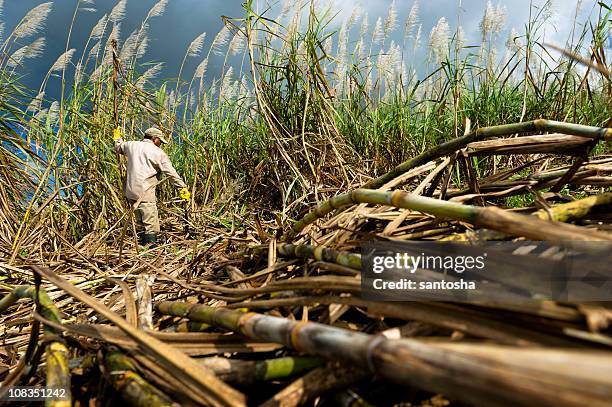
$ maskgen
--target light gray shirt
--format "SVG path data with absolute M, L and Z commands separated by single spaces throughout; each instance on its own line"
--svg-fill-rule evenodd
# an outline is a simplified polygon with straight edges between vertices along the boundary
M 127 176 L 124 188 L 125 196 L 129 199 L 134 201 L 149 202 L 156 202 L 155 189 L 158 182 L 157 175 L 162 173 L 169 177 L 171 181 L 176 187 L 181 188 L 186 187 L 185 183 L 175 170 L 169 158 L 165 152 L 154 144 L 151 140 L 147 139 L 140 141 L 125 141 L 121 138 L 114 142 L 115 152 L 127 156 Z

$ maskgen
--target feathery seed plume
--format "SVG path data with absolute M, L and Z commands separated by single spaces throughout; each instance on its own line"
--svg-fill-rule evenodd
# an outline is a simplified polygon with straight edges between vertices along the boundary
M 232 80 L 233 72 L 233 68 L 231 65 L 223 77 L 221 87 L 219 92 L 219 96 L 221 100 L 231 100 L 233 97 Z
M 121 23 L 114 23 L 110 35 L 109 33 L 108 42 L 110 48 L 110 40 L 114 39 L 118 42 L 120 38 L 121 34 Z
M 341 27 L 338 38 L 337 54 L 336 56 L 337 62 L 336 66 L 335 73 L 339 82 L 343 83 L 347 68 L 347 60 L 346 62 L 347 54 L 348 32 L 349 27 L 346 21 Z M 339 90 L 342 91 L 342 85 Z
M 512 52 L 517 52 L 519 51 L 521 47 L 519 38 L 519 34 L 513 26 L 508 36 L 507 40 L 505 44 L 508 50 Z
M 136 55 L 136 59 L 141 58 L 145 54 L 148 47 L 148 35 L 149 25 L 150 24 L 146 23 L 141 26 L 137 39 Z
M 348 40 L 348 33 L 349 27 L 347 23 L 348 22 L 344 22 L 341 26 L 338 37 L 338 45 L 337 52 L 343 55 L 346 51 Z
M 380 76 L 386 76 L 386 71 L 388 67 L 388 54 L 384 52 L 381 52 L 377 57 L 376 64 L 376 68 Z
M 24 60 L 39 57 L 42 53 L 44 49 L 45 45 L 45 37 L 40 37 L 34 41 L 30 44 L 23 47 L 14 52 L 8 59 L 7 66 L 11 67 L 15 67 L 22 64 Z
M 491 48 L 488 53 L 487 64 L 487 68 L 490 72 L 494 72 L 494 66 L 496 59 L 497 55 L 497 51 L 495 47 L 491 47 Z
M 230 54 L 231 55 L 233 56 L 239 54 L 244 48 L 244 46 L 245 42 L 241 32 L 237 31 L 233 37 L 231 41 L 229 46 Z
M 140 41 L 137 47 L 136 52 L 136 59 L 138 59 L 142 58 L 145 54 L 148 48 L 148 36 L 144 36 Z
M 140 29 L 134 30 L 126 40 L 123 45 L 120 52 L 120 59 L 126 62 L 132 58 L 137 59 L 141 58 L 145 54 L 148 44 L 148 38 L 147 33 L 149 28 L 148 24 L 144 24 Z
M 190 111 L 194 111 L 196 99 L 196 96 L 195 89 L 192 89 L 189 94 L 188 99 L 188 103 L 189 109 Z
M 92 29 L 90 36 L 91 40 L 97 40 L 101 38 L 104 34 L 106 27 L 108 19 L 108 15 L 104 14 Z
M 82 71 L 83 67 L 81 62 L 78 62 L 75 67 L 74 82 L 75 87 L 76 87 L 80 84 L 82 77 Z
M 422 31 L 422 24 L 419 24 L 415 35 L 413 49 L 414 53 L 420 47 L 420 43 Z
M 355 46 L 354 56 L 355 54 L 359 60 L 362 60 L 365 54 L 364 46 L 364 42 L 363 38 L 360 38 Z
M 363 11 L 360 6 L 357 5 L 353 7 L 351 14 L 348 20 L 347 25 L 349 29 L 354 25 L 361 15 Z
M 285 0 L 282 7 L 281 12 L 279 16 L 279 20 L 286 16 L 293 4 L 293 1 L 291 0 Z
M 218 78 L 214 78 L 212 81 L 211 86 L 210 84 L 209 92 L 211 96 L 216 94 L 219 81 Z M 200 85 L 200 93 L 202 93 L 203 87 L 203 82 L 201 82 Z
M 23 38 L 31 36 L 43 30 L 45 22 L 52 8 L 52 2 L 46 2 L 31 9 L 23 18 L 14 30 L 12 35 L 13 35 L 15 39 Z
M 212 52 L 218 55 L 223 55 L 221 48 L 226 45 L 229 39 L 230 31 L 228 27 L 224 25 L 223 27 L 215 37 L 211 46 Z
M 102 65 L 110 65 L 112 62 L 112 51 L 111 40 L 116 39 L 119 47 L 119 42 L 121 27 L 121 23 L 114 23 L 113 28 L 108 38 L 106 43 Z
M 378 57 L 377 69 L 381 75 L 385 78 L 386 82 L 389 84 L 398 80 L 400 72 L 401 66 L 401 49 L 392 39 L 389 49 L 386 53 L 381 53 Z
M 506 7 L 500 3 L 499 3 L 496 8 L 495 13 L 496 24 L 494 26 L 495 33 L 498 33 L 502 31 L 505 23 L 507 15 L 506 11 Z
M 166 101 L 166 106 L 168 110 L 168 111 L 172 111 L 178 99 L 178 98 L 174 90 L 171 90 L 168 95 Z
M 160 16 L 165 12 L 166 7 L 168 3 L 168 0 L 160 0 L 152 7 L 147 16 L 147 18 L 152 18 Z
M 239 94 L 240 82 L 240 81 L 241 80 L 237 79 L 232 83 L 231 88 L 231 93 L 230 100 L 234 100 L 238 99 Z
M 489 35 L 495 35 L 499 33 L 503 28 L 505 21 L 506 13 L 505 8 L 500 3 L 494 8 L 490 0 L 487 0 L 484 13 L 480 23 L 480 28 L 483 40 L 483 44 Z
M 68 65 L 71 61 L 74 53 L 75 53 L 76 49 L 71 49 L 61 54 L 58 58 L 50 68 L 50 72 L 54 72 L 61 71 L 65 70 Z
M 384 34 L 385 38 L 392 32 L 396 29 L 397 23 L 397 13 L 395 4 L 395 0 L 392 0 L 392 2 L 389 8 L 387 16 L 384 22 Z
M 483 40 L 481 41 L 484 43 L 487 37 L 493 23 L 492 21 L 494 17 L 494 9 L 492 4 L 490 0 L 487 0 L 485 7 L 485 12 L 484 10 L 483 16 L 479 24 Z
M 198 90 L 198 94 L 200 95 L 200 99 L 198 102 L 197 111 L 200 112 L 204 112 L 208 111 L 209 105 L 209 98 L 205 91 L 204 90 L 202 85 Z M 213 93 L 211 92 L 211 94 L 215 94 Z
M 250 95 L 248 84 L 247 80 L 245 75 L 242 75 L 239 83 L 238 90 L 238 97 L 241 99 L 247 99 Z
M 300 15 L 298 10 L 294 15 L 288 27 L 287 28 L 287 33 L 285 39 L 285 44 L 289 43 L 294 37 L 297 31 L 298 27 L 299 19 Z
M 448 55 L 448 45 L 449 29 L 449 25 L 444 16 L 438 20 L 436 25 L 432 29 L 430 35 L 429 46 L 431 55 L 435 62 L 439 63 L 445 59 Z
M 204 78 L 207 68 L 208 62 L 208 58 L 204 58 L 198 66 L 195 71 L 194 77 L 200 79 Z
M 140 88 L 144 86 L 146 82 L 148 82 L 156 77 L 160 73 L 162 69 L 164 64 L 162 63 L 157 63 L 152 67 L 148 69 L 140 76 L 136 82 L 136 86 Z
M 190 44 L 187 50 L 187 57 L 195 57 L 199 55 L 201 53 L 204 42 L 206 36 L 205 32 L 196 37 Z
M 363 16 L 360 28 L 360 32 L 359 34 L 360 38 L 364 38 L 369 28 L 368 14 L 366 11 Z
M 58 101 L 56 100 L 57 101 L 53 101 L 49 108 L 47 119 L 50 124 L 53 124 L 57 122 L 59 118 L 59 114 L 60 106 Z
M 385 92 L 384 97 L 387 101 L 395 94 L 402 91 L 401 84 L 402 76 L 405 76 L 405 66 L 402 62 L 401 47 L 392 41 L 390 45 L 386 60 L 385 61 L 385 65 L 382 70 L 385 80 Z
M 122 61 L 126 61 L 131 58 L 134 54 L 137 44 L 139 33 L 138 29 L 132 32 L 125 41 L 121 49 L 119 56 Z
M 34 120 L 41 122 L 44 121 L 47 116 L 48 112 L 48 109 L 45 108 L 38 111 L 39 112 L 34 115 Z
M 418 12 L 419 8 L 418 4 L 418 0 L 415 0 L 409 12 L 405 25 L 405 38 L 409 38 L 412 34 L 412 32 L 415 28 L 417 24 L 418 20 Z
M 110 13 L 109 18 L 113 23 L 117 23 L 121 21 L 125 18 L 125 12 L 126 8 L 127 0 L 120 0 L 113 8 Z
M 399 75 L 399 70 L 401 67 L 402 60 L 401 53 L 401 48 L 398 44 L 394 44 L 394 42 L 393 41 L 391 42 L 389 55 L 390 53 L 390 61 L 393 67 Z
M 382 41 L 383 37 L 382 21 L 381 17 L 378 17 L 374 27 L 372 39 L 373 44 L 378 44 Z
M 35 113 L 39 111 L 42 105 L 42 103 L 45 93 L 46 92 L 42 91 L 34 98 L 32 100 L 28 106 L 26 110 L 26 112 L 30 112 Z

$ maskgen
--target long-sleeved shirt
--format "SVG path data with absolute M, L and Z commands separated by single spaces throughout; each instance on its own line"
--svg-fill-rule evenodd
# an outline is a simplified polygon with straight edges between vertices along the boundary
M 147 139 L 140 141 L 124 141 L 120 137 L 114 144 L 116 152 L 127 156 L 127 177 L 124 186 L 124 193 L 127 198 L 134 201 L 149 202 L 156 202 L 155 189 L 158 182 L 157 175 L 162 173 L 169 177 L 171 181 L 176 187 L 182 188 L 187 186 L 174 168 L 169 158 L 165 152 L 154 144 L 151 140 Z

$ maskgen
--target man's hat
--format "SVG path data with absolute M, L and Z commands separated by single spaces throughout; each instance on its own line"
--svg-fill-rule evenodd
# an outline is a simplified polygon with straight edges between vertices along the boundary
M 168 142 L 164 135 L 162 131 L 155 127 L 151 127 L 145 131 L 145 137 L 153 139 L 154 138 L 159 138 L 160 140 L 163 144 L 167 144 Z

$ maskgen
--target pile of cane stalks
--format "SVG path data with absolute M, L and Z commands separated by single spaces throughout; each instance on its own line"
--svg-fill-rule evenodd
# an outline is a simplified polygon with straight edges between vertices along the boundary
M 229 231 L 192 214 L 188 237 L 180 229 L 180 219 L 165 219 L 166 242 L 155 248 L 139 248 L 118 229 L 88 235 L 75 245 L 66 243 L 52 251 L 26 246 L 31 255 L 11 257 L 10 247 L 0 249 L 0 376 L 3 398 L 12 386 L 45 386 L 68 389 L 69 400 L 48 400 L 47 405 L 131 405 L 148 407 L 174 405 L 253 405 L 276 406 L 318 405 L 485 406 L 609 406 L 612 399 L 612 306 L 608 303 L 574 303 L 547 301 L 520 303 L 462 303 L 434 301 L 381 302 L 366 300 L 360 294 L 360 243 L 367 240 L 466 241 L 474 245 L 486 240 L 612 241 L 612 158 L 605 146 L 612 138 L 612 129 L 541 120 L 478 129 L 440 145 L 396 167 L 393 171 L 322 201 L 286 226 L 253 218 L 245 229 Z M 474 157 L 504 157 L 504 165 L 486 177 L 478 177 Z M 500 203 L 514 199 L 513 209 Z

